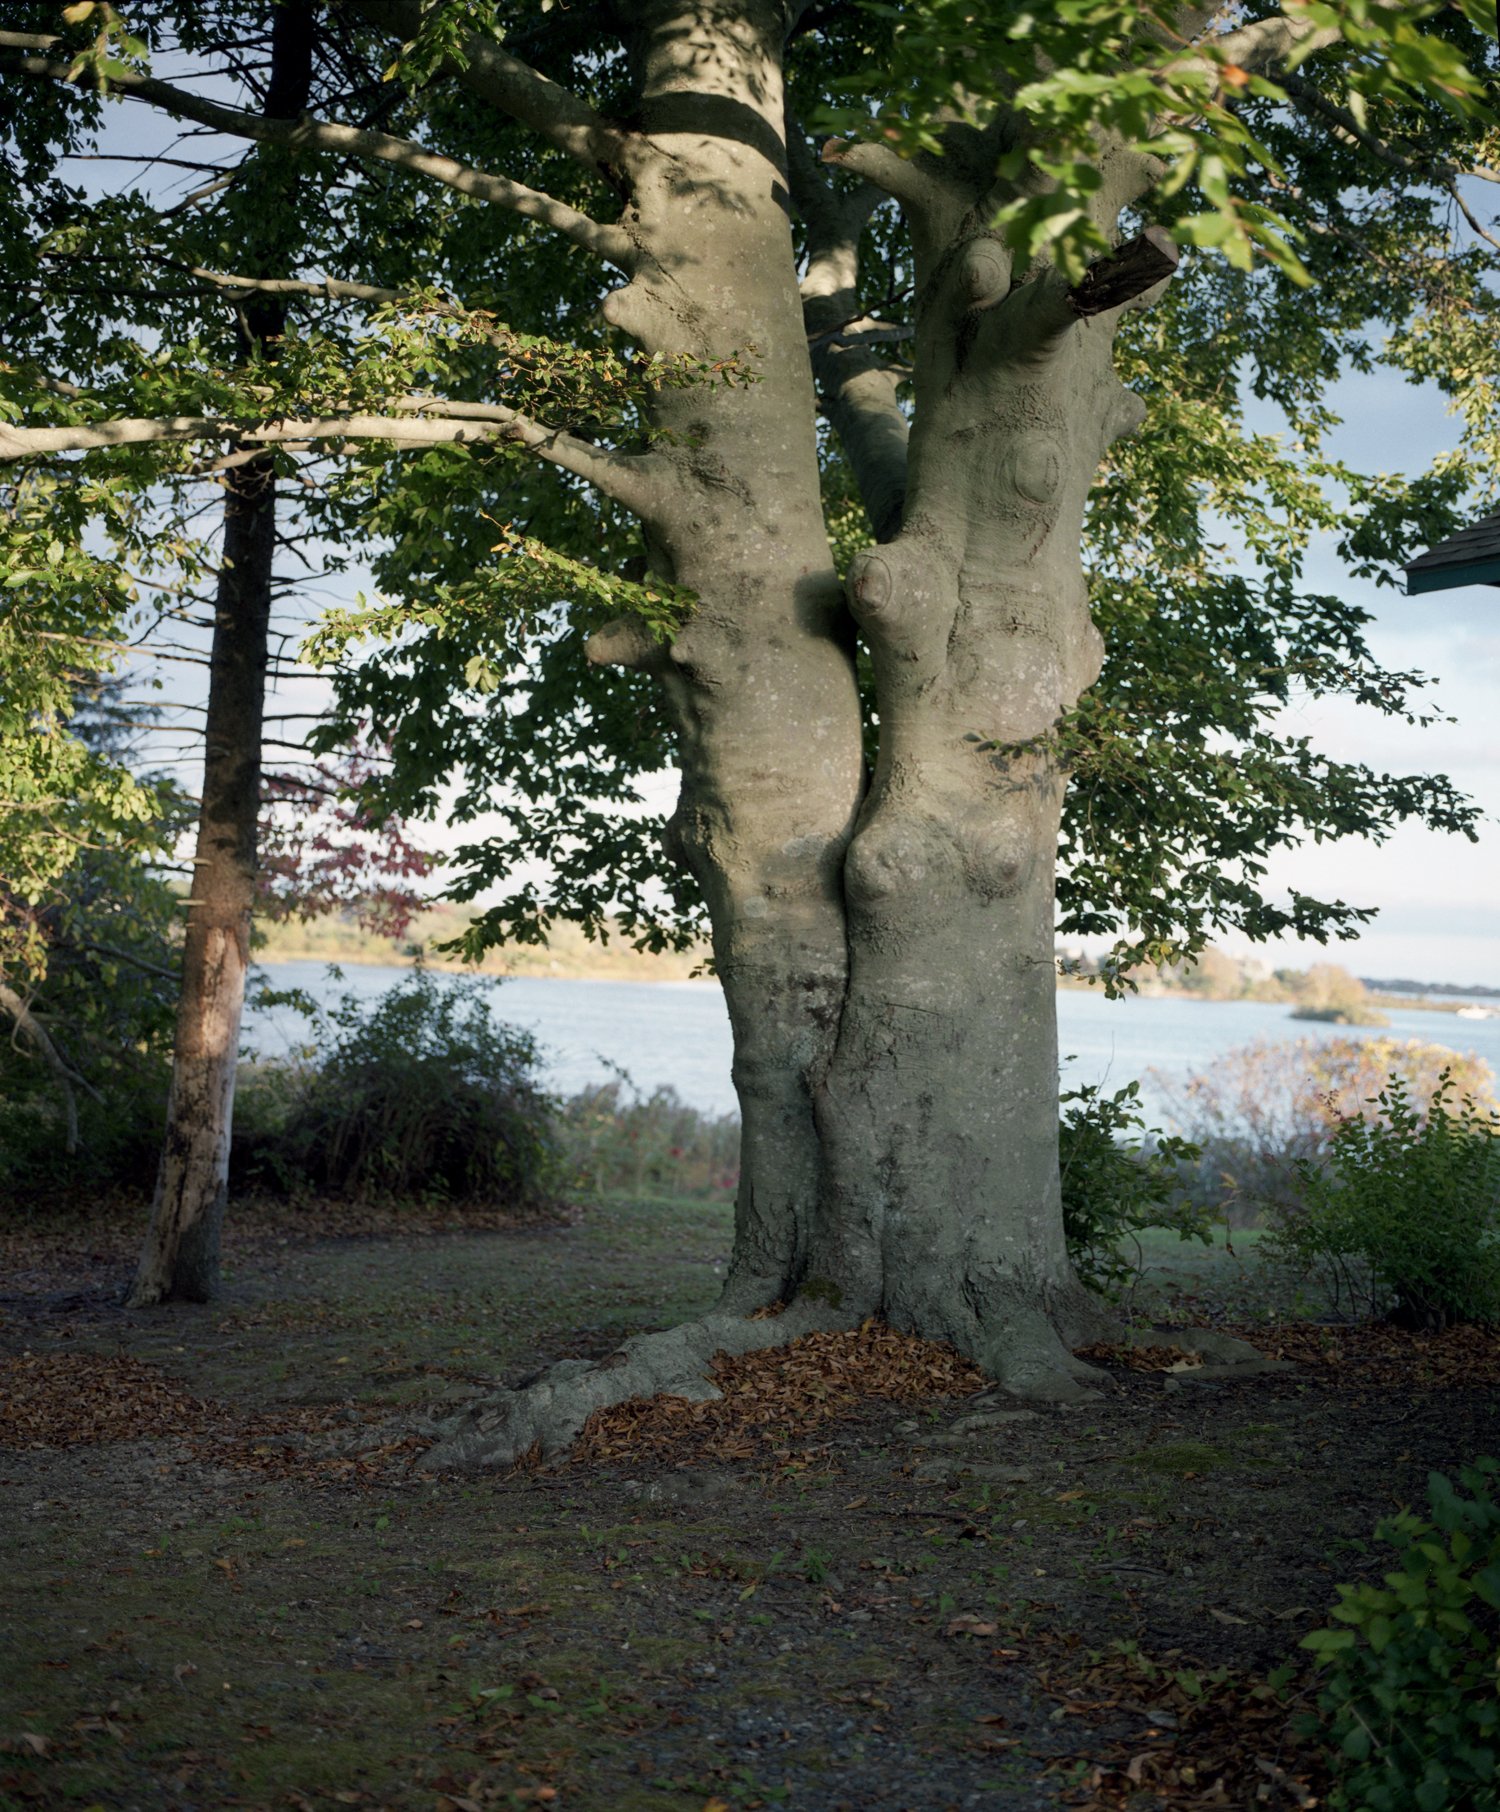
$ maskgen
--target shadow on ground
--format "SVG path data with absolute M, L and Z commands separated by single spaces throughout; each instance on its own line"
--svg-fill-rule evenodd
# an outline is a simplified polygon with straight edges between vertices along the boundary
M 105 1233 L 16 1244 L 0 1330 L 0 1513 L 12 1534 L 1 1593 L 0 1807 L 556 1807 L 571 1812 L 740 1812 L 781 1805 L 831 1812 L 945 1812 L 946 1808 L 1297 1806 L 1317 1765 L 1287 1734 L 1289 1707 L 1259 1684 L 1324 1612 L 1378 1516 L 1422 1496 L 1428 1468 L 1449 1470 L 1496 1445 L 1492 1392 L 1414 1344 L 1373 1364 L 1324 1341 L 1295 1371 L 1224 1383 L 1118 1368 L 1101 1403 L 1022 1411 L 994 1394 L 867 1402 L 815 1426 L 774 1429 L 736 1464 L 670 1446 L 530 1475 L 452 1479 L 423 1474 L 421 1440 L 398 1438 L 488 1384 L 707 1307 L 728 1240 L 727 1211 L 698 1203 L 608 1202 L 565 1227 L 324 1240 L 252 1227 L 220 1305 L 126 1314 L 113 1306 L 125 1256 Z

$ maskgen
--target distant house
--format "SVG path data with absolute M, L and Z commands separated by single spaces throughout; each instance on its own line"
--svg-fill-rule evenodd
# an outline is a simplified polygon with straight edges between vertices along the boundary
M 1476 584 L 1500 586 L 1500 512 L 1482 519 L 1424 552 L 1405 567 L 1408 596 Z

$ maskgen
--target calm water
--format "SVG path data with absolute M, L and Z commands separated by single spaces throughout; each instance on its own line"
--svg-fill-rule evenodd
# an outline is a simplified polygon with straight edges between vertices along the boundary
M 606 1079 L 618 1065 L 644 1093 L 668 1084 L 686 1101 L 707 1112 L 733 1112 L 730 1033 L 720 991 L 713 982 L 650 983 L 515 978 L 492 981 L 496 1016 L 532 1031 L 544 1049 L 548 1084 L 565 1095 Z M 1201 1002 L 1183 998 L 1141 998 L 1112 1002 L 1095 992 L 1068 991 L 1058 994 L 1059 1033 L 1065 1087 L 1100 1081 L 1115 1088 L 1153 1068 L 1179 1074 L 1208 1069 L 1223 1053 L 1255 1040 L 1361 1035 L 1360 1030 L 1293 1021 L 1285 1004 Z M 1500 1072 L 1500 1018 L 1470 1022 L 1439 1012 L 1403 1011 L 1390 1014 L 1389 1034 L 1475 1052 Z M 320 962 L 263 964 L 266 979 L 277 988 L 299 987 L 323 1003 L 345 994 L 374 999 L 410 972 L 402 968 L 350 965 L 342 982 L 329 982 Z M 306 1020 L 286 1009 L 250 1015 L 245 1040 L 251 1049 L 269 1056 L 306 1040 Z

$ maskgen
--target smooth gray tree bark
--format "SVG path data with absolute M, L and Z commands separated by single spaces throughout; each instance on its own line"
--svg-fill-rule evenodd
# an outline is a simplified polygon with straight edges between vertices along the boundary
M 595 653 L 655 667 L 679 725 L 682 792 L 671 837 L 705 889 L 734 1035 L 745 1134 L 733 1263 L 722 1303 L 706 1321 L 630 1344 L 602 1367 L 570 1367 L 456 1424 L 436 1455 L 437 1464 L 486 1464 L 566 1444 L 592 1409 L 653 1389 L 701 1391 L 705 1355 L 872 1316 L 952 1344 L 1020 1394 L 1055 1399 L 1085 1391 L 1089 1372 L 1071 1352 L 1113 1324 L 1073 1275 L 1062 1236 L 1052 881 L 1065 776 L 1045 750 L 1007 758 L 993 746 L 1042 737 L 1096 677 L 1103 647 L 1089 617 L 1080 551 L 1084 502 L 1103 453 L 1143 412 L 1110 368 L 1117 311 L 1170 273 L 1170 254 L 1130 252 L 1075 294 L 1053 270 L 1013 274 L 1005 246 L 987 232 L 994 147 L 915 166 L 877 159 L 872 189 L 836 194 L 786 135 L 780 72 L 785 9 L 766 0 L 710 8 L 650 0 L 633 10 L 642 138 L 629 144 L 627 228 L 641 251 L 631 282 L 605 302 L 607 318 L 647 348 L 713 358 L 753 344 L 759 382 L 707 404 L 690 390 L 661 398 L 657 423 L 673 435 L 670 478 L 645 520 L 660 571 L 700 596 L 699 611 L 665 654 L 607 632 Z M 884 173 L 898 180 L 917 249 L 916 427 L 909 440 L 894 381 L 851 320 L 858 235 Z M 842 595 L 817 502 L 815 418 L 818 399 L 842 438 L 883 544 L 857 558 Z M 881 742 L 875 775 L 864 775 L 852 657 L 854 625 L 874 657 Z M 1144 179 L 1119 158 L 1098 202 L 1108 230 Z M 809 228 L 809 259 L 799 287 L 785 206 L 793 188 Z

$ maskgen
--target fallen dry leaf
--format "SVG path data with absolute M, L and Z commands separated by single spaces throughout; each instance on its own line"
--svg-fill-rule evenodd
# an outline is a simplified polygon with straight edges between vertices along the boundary
M 970 1613 L 961 1613 L 950 1620 L 943 1631 L 947 1637 L 964 1635 L 982 1637 L 995 1635 L 998 1626 L 993 1622 L 985 1621 Z

